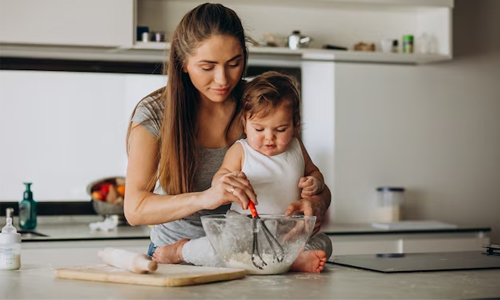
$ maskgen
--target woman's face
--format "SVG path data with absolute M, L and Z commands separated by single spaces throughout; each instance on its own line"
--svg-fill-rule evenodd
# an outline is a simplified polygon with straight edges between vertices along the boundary
M 200 45 L 188 59 L 183 71 L 188 73 L 193 84 L 200 93 L 202 100 L 216 102 L 220 103 L 225 101 L 240 80 L 244 65 L 244 54 L 242 48 L 236 37 L 224 35 L 215 35 L 204 41 Z
M 262 117 L 255 116 L 250 119 L 246 117 L 245 124 L 245 132 L 247 136 L 247 141 L 251 148 L 267 156 L 271 156 L 280 154 L 286 151 L 292 140 L 294 135 L 293 116 L 292 111 L 282 106 L 279 106 L 266 116 Z

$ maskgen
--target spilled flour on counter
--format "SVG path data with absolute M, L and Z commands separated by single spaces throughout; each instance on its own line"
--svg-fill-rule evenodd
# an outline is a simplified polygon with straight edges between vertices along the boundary
M 257 268 L 253 265 L 251 253 L 250 255 L 247 251 L 246 252 L 233 254 L 226 260 L 226 266 L 230 268 L 234 268 L 245 269 L 247 272 L 247 274 L 258 274 L 262 275 L 269 274 L 279 274 L 287 272 L 290 268 L 293 262 L 286 261 L 280 262 L 273 258 L 273 254 L 263 254 L 262 257 L 267 265 L 263 266 L 262 270 Z M 259 266 L 259 261 L 258 257 L 256 261 Z

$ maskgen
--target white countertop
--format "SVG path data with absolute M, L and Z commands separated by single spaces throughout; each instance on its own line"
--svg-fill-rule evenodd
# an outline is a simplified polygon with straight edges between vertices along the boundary
M 37 220 L 39 225 L 33 230 L 46 236 L 24 236 L 22 241 L 31 242 L 71 240 L 88 240 L 111 239 L 149 239 L 151 229 L 147 226 L 120 226 L 109 231 L 94 230 L 90 230 L 89 223 L 93 222 L 102 221 L 103 217 L 96 215 L 88 215 L 84 216 L 39 216 Z M 457 226 L 456 228 L 434 229 L 383 229 L 371 227 L 371 224 L 347 223 L 331 223 L 323 226 L 322 231 L 331 236 L 354 235 L 391 234 L 433 233 L 454 232 L 489 232 L 492 228 L 485 226 Z M 0 220 L 0 224 L 5 224 L 5 219 L 3 216 Z M 15 223 L 16 228 L 20 227 Z
M 500 297 L 500 286 L 497 281 L 500 276 L 500 269 L 490 270 L 385 274 L 334 265 L 327 265 L 326 271 L 320 274 L 297 273 L 269 276 L 248 276 L 244 279 L 186 287 L 157 287 L 71 280 L 54 278 L 52 270 L 55 268 L 100 263 L 97 254 L 98 249 L 110 246 L 145 252 L 149 241 L 141 240 L 106 241 L 52 242 L 24 243 L 21 257 L 22 265 L 21 269 L 16 271 L 0 271 L 0 299 L 177 299 L 235 299 L 239 298 L 270 299 L 347 299 L 358 298 L 411 299 L 437 299 L 482 298 Z
M 103 217 L 96 215 L 87 215 L 85 216 L 39 216 L 37 219 L 37 227 L 33 231 L 47 236 L 27 235 L 22 236 L 23 242 L 61 241 L 84 240 L 96 240 L 119 239 L 149 239 L 151 229 L 147 226 L 138 226 L 120 225 L 108 231 L 98 230 L 90 230 L 89 223 L 103 221 Z M 0 218 L 0 224 L 5 224 L 5 218 Z M 18 223 L 14 223 L 14 224 L 19 231 Z

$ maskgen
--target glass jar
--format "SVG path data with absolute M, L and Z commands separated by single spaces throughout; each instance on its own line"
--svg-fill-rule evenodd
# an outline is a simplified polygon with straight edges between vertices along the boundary
M 378 211 L 377 218 L 379 222 L 397 222 L 401 220 L 401 207 L 404 202 L 404 193 L 405 189 L 401 187 L 377 187 L 377 207 Z

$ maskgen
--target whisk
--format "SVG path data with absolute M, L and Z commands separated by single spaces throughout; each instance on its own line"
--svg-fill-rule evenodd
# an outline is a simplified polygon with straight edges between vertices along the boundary
M 267 264 L 262 257 L 261 252 L 262 254 L 258 241 L 258 228 L 257 223 L 260 223 L 263 233 L 273 253 L 273 260 L 280 262 L 282 262 L 284 258 L 284 250 L 273 234 L 271 233 L 264 222 L 259 216 L 256 210 L 254 203 L 250 201 L 249 203 L 249 207 L 252 217 L 254 220 L 252 223 L 253 236 L 252 255 L 251 253 L 252 261 L 253 265 L 257 268 L 262 270 Z M 261 265 L 257 264 L 255 260 L 256 256 L 260 259 Z M 259 222 L 255 221 L 258 220 Z

